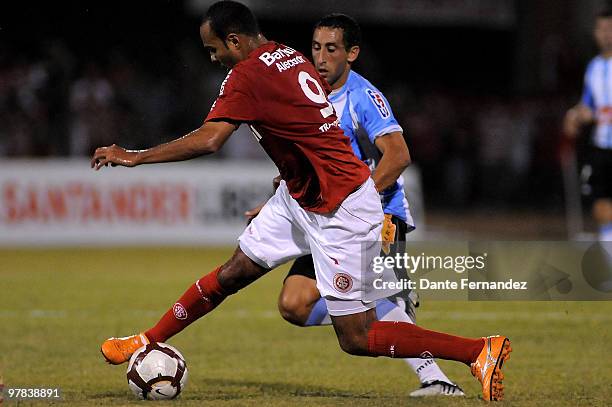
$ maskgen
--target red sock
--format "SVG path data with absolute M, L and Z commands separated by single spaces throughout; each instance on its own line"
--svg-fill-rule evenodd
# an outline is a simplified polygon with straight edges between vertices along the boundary
M 398 358 L 413 358 L 425 356 L 429 357 L 459 361 L 469 364 L 474 362 L 484 346 L 483 338 L 473 339 L 450 335 L 424 329 L 412 324 L 401 322 L 377 321 L 372 324 L 368 333 L 368 349 L 372 356 L 386 356 Z
M 190 287 L 187 290 L 171 308 L 165 313 L 157 324 L 152 328 L 144 333 L 151 342 L 164 342 L 169 338 L 175 335 L 193 322 L 211 311 L 225 299 L 228 294 L 218 283 L 217 276 L 221 269 L 221 266 L 203 277 Z

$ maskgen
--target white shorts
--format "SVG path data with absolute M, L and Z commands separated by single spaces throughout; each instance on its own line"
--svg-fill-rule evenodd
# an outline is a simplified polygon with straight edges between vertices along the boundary
M 369 297 L 367 301 L 363 301 L 365 289 L 362 285 L 363 276 L 372 274 L 373 259 L 380 253 L 383 214 L 380 197 L 370 177 L 362 186 L 347 197 L 335 211 L 327 214 L 320 214 L 306 211 L 291 197 L 284 181 L 282 181 L 275 194 L 266 204 L 238 239 L 241 250 L 252 260 L 263 267 L 271 269 L 298 257 L 311 253 L 313 258 L 318 289 L 322 297 L 326 300 L 329 313 L 335 316 L 347 315 L 365 311 L 375 306 L 375 300 Z

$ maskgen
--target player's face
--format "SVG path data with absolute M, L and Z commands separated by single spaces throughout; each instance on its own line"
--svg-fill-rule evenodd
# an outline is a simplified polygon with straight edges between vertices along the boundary
M 338 28 L 324 27 L 319 27 L 313 32 L 312 47 L 312 56 L 314 64 L 319 73 L 330 85 L 334 89 L 341 87 L 345 82 L 350 70 L 350 65 L 357 57 L 359 51 L 359 47 L 353 47 L 349 50 L 346 49 L 343 42 L 343 30 Z
M 218 63 L 230 69 L 240 61 L 240 53 L 235 49 L 234 44 L 222 41 L 210 28 L 210 24 L 207 22 L 200 26 L 200 35 L 205 49 L 209 52 L 212 63 Z
M 612 52 L 612 18 L 601 17 L 596 20 L 595 31 L 594 33 L 596 41 L 601 51 L 609 53 Z

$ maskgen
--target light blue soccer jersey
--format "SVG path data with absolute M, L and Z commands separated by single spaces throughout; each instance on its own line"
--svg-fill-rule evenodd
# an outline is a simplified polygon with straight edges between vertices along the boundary
M 352 147 L 356 156 L 362 160 L 369 166 L 372 172 L 382 156 L 379 150 L 374 144 L 376 138 L 385 134 L 402 130 L 395 118 L 387 101 L 381 92 L 363 77 L 352 70 L 342 88 L 333 91 L 329 96 L 337 115 L 340 120 L 340 124 L 346 135 L 350 137 Z M 400 176 L 395 184 L 381 192 L 381 197 L 384 213 L 394 215 L 403 220 L 408 224 L 410 230 L 414 228 L 414 224 L 405 195 L 403 178 Z
M 596 120 L 596 125 L 593 134 L 593 143 L 596 147 L 604 149 L 612 149 L 612 58 L 606 59 L 600 55 L 594 58 L 589 64 L 586 71 L 584 82 L 584 90 L 582 96 L 581 102 L 591 108 L 595 114 Z

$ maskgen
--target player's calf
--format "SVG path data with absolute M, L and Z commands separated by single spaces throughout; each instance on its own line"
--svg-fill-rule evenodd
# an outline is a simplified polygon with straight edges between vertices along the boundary
M 376 314 L 375 309 L 370 309 L 364 312 L 342 316 L 332 316 L 332 321 L 341 349 L 349 354 L 357 356 L 373 356 L 369 350 L 368 343 L 368 331 L 371 323 L 376 321 Z
M 157 342 L 164 342 L 185 328 L 217 307 L 225 298 L 254 281 L 268 271 L 250 260 L 238 247 L 233 256 L 227 263 L 207 274 L 189 287 L 161 318 L 155 326 L 148 330 L 142 335 L 135 335 L 124 338 L 110 338 L 103 343 L 102 352 L 108 363 L 117 364 L 124 363 L 144 341 Z
M 268 271 L 255 263 L 237 248 L 231 259 L 222 266 L 198 280 L 180 297 L 154 327 L 145 332 L 146 336 L 153 342 L 164 342 L 197 320 L 213 310 L 226 298 L 257 279 Z
M 351 355 L 358 356 L 371 356 L 369 353 L 367 343 L 367 335 L 363 335 L 359 333 L 352 333 L 348 334 L 338 335 L 339 344 L 342 350 L 347 353 Z

